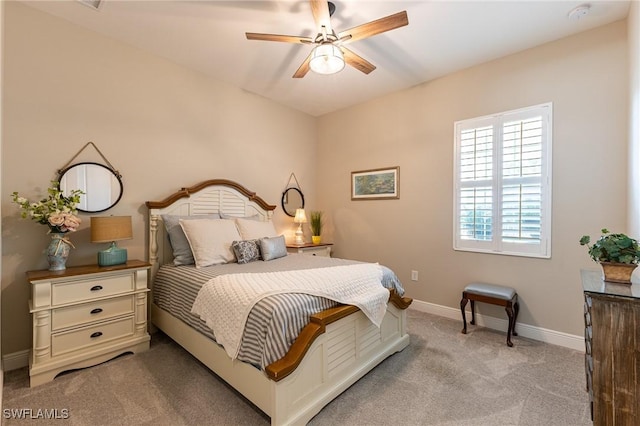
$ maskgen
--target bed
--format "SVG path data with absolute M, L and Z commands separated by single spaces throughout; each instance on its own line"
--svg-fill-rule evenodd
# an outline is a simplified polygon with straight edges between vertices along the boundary
M 305 424 L 327 404 L 390 355 L 404 349 L 409 343 L 409 336 L 406 331 L 406 309 L 412 300 L 402 296 L 393 285 L 389 285 L 389 302 L 379 327 L 375 326 L 357 306 L 332 303 L 325 309 L 308 316 L 308 320 L 285 353 L 275 361 L 263 356 L 262 362 L 230 358 L 222 346 L 216 343 L 208 333 L 174 312 L 155 294 L 154 285 L 157 276 L 159 282 L 165 271 L 198 271 L 193 267 L 172 267 L 174 255 L 163 220 L 167 215 L 191 217 L 202 215 L 220 215 L 224 217 L 249 218 L 260 221 L 270 221 L 275 207 L 238 183 L 223 179 L 214 179 L 183 189 L 160 201 L 147 201 L 149 220 L 149 260 L 151 264 L 151 323 L 183 347 L 270 417 L 272 425 Z M 285 258 L 266 262 L 253 262 L 255 267 L 260 267 L 259 263 L 274 265 L 287 263 L 290 257 L 299 256 L 304 261 L 311 262 L 310 256 L 290 255 Z M 228 265 L 233 268 L 243 265 Z

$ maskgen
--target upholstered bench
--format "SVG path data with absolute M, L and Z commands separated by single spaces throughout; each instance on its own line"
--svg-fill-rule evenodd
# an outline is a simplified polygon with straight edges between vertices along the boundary
M 504 306 L 509 320 L 507 334 L 507 346 L 512 347 L 511 335 L 516 336 L 515 325 L 519 309 L 517 294 L 513 288 L 491 284 L 481 283 L 471 283 L 465 287 L 460 304 L 464 326 L 461 333 L 466 334 L 467 328 L 465 309 L 467 301 L 471 300 L 471 309 L 472 319 L 470 324 L 475 325 L 475 302 L 477 301 L 502 306 Z

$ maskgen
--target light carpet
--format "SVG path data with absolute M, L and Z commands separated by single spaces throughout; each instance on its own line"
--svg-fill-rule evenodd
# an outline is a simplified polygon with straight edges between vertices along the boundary
M 333 401 L 311 420 L 310 425 L 440 425 L 453 426 L 476 425 L 504 426 L 511 425 L 591 425 L 588 398 L 585 391 L 584 356 L 580 352 L 519 337 L 513 337 L 514 348 L 507 347 L 505 333 L 471 326 L 469 334 L 461 335 L 462 322 L 411 310 L 408 310 L 408 327 L 411 337 L 410 346 L 386 360 Z M 270 419 L 161 332 L 152 336 L 151 349 L 145 353 L 122 356 L 100 365 L 59 375 L 54 381 L 34 388 L 28 388 L 28 372 L 26 368 L 5 373 L 2 424 L 10 425 L 45 424 L 92 425 L 267 425 Z M 35 415 L 39 409 L 56 410 L 64 417 L 65 409 L 69 418 L 54 420 L 11 418 L 11 410 L 29 409 Z

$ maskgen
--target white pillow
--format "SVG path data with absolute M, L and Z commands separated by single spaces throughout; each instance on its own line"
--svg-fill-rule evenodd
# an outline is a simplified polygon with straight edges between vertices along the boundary
M 168 235 L 171 247 L 173 251 L 174 261 L 174 265 L 190 265 L 195 263 L 189 243 L 179 223 L 179 219 L 190 220 L 203 220 L 220 219 L 220 214 L 208 214 L 206 215 L 183 216 L 177 215 L 161 215 Z
M 272 221 L 259 221 L 241 218 L 236 218 L 235 220 L 242 239 L 243 240 L 256 240 L 261 238 L 278 236 Z
M 234 221 L 222 219 L 215 220 L 188 220 L 180 219 L 179 222 L 186 236 L 194 256 L 196 267 L 199 268 L 207 266 L 231 262 L 235 260 L 234 253 L 231 246 L 233 241 L 241 239 Z

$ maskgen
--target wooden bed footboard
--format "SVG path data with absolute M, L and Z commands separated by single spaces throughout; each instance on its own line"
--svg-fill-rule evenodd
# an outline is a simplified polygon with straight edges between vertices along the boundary
M 293 372 L 300 363 L 316 338 L 326 331 L 327 325 L 356 312 L 360 309 L 355 306 L 349 305 L 341 305 L 336 307 L 325 310 L 310 316 L 310 322 L 302 330 L 285 356 L 282 358 L 265 367 L 265 372 L 270 379 L 277 382 L 281 380 Z M 398 308 L 404 310 L 412 303 L 412 298 L 400 297 L 394 289 L 390 289 L 390 295 L 389 302 Z

